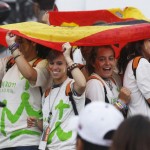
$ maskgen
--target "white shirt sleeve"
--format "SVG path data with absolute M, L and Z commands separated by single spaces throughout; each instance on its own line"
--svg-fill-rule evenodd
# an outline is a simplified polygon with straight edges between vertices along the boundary
M 105 97 L 104 88 L 102 84 L 99 80 L 95 79 L 92 79 L 87 82 L 86 91 L 86 97 L 90 99 L 92 101 L 101 101 L 105 102 Z
M 0 61 L 0 82 L 1 82 L 3 78 L 6 71 L 6 65 L 8 61 L 10 58 L 11 57 L 3 57 L 5 58 L 1 58 Z
M 150 64 L 147 60 L 142 58 L 139 62 L 138 66 L 136 70 L 136 75 L 137 85 L 139 89 L 145 98 L 148 99 L 150 98 Z
M 34 69 L 36 69 L 37 73 L 37 80 L 35 84 L 32 84 L 31 82 L 31 86 L 34 87 L 40 86 L 41 87 L 45 90 L 46 89 L 47 89 L 50 83 L 50 75 L 48 70 L 47 69 L 47 63 L 49 63 L 45 60 L 41 60 L 43 61 L 40 61 Z

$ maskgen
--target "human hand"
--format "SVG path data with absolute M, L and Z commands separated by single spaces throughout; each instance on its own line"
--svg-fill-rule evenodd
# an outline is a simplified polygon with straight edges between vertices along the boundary
M 128 104 L 130 102 L 131 96 L 131 91 L 128 89 L 124 87 L 122 87 L 120 91 L 119 96 L 118 95 L 119 99 L 120 99 L 126 104 Z
M 37 121 L 38 119 L 34 117 L 28 117 L 27 120 L 27 127 L 29 128 L 37 126 Z
M 6 35 L 6 41 L 8 46 L 10 46 L 15 43 L 16 38 L 17 36 L 12 33 L 10 32 L 12 31 L 8 31 Z
M 62 47 L 63 54 L 65 58 L 70 58 L 71 48 L 72 48 L 69 42 L 67 42 L 63 44 Z

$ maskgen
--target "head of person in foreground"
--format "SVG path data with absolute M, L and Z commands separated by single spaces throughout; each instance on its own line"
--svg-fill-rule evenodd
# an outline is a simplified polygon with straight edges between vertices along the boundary
M 94 102 L 93 102 L 87 105 L 80 114 L 78 118 L 77 137 L 77 150 L 108 150 L 111 144 L 111 139 L 115 130 L 117 129 L 119 125 L 123 120 L 123 116 L 115 107 L 110 104 L 98 101 Z
M 113 138 L 113 142 L 111 147 L 110 150 L 149 150 L 150 148 L 150 141 L 149 143 L 150 135 L 150 121 L 148 117 L 140 115 L 136 115 L 134 116 L 129 118 L 123 121 L 118 128 L 118 129 L 115 133 Z

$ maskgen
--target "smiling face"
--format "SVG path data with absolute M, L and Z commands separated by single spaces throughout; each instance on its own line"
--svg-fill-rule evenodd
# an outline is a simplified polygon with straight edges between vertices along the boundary
M 50 60 L 49 64 L 49 68 L 51 75 L 53 79 L 54 84 L 61 84 L 67 77 L 67 66 L 64 56 L 61 54 L 59 55 L 55 58 L 52 60 Z
M 99 47 L 97 51 L 97 55 L 95 59 L 95 63 L 94 61 L 93 66 L 95 69 L 95 73 L 96 73 L 103 78 L 110 78 L 113 72 L 113 71 L 115 64 L 115 60 L 114 51 L 110 48 L 112 47 Z

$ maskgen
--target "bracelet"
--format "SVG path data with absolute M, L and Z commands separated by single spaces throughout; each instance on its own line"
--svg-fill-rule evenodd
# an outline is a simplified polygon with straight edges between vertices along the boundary
M 78 64 L 77 63 L 73 63 L 72 65 L 67 68 L 68 72 L 70 72 L 74 69 L 78 67 Z
M 117 102 L 114 103 L 114 107 L 115 105 L 123 114 L 125 117 L 127 115 L 128 107 L 122 100 L 118 99 Z
M 18 55 L 14 57 L 14 60 L 20 56 L 21 56 L 19 53 Z
M 122 106 L 123 108 L 127 110 L 128 108 L 128 106 L 120 99 L 118 99 L 117 102 L 119 102 Z
M 16 43 L 14 43 L 8 47 L 11 52 L 11 55 L 19 46 L 19 44 L 15 42 Z

